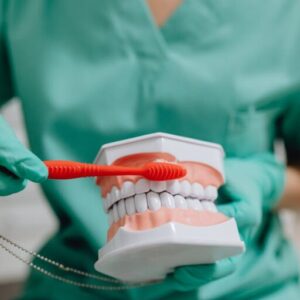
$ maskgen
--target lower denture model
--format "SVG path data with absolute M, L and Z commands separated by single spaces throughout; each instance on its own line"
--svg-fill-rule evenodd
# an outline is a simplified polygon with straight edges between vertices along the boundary
M 103 202 L 103 208 L 108 215 L 109 227 L 106 244 L 99 252 L 99 258 L 95 265 L 95 270 L 123 281 L 136 283 L 163 279 L 178 266 L 212 263 L 224 258 L 240 254 L 244 251 L 244 243 L 240 240 L 235 220 L 227 217 L 218 211 L 215 201 L 218 195 L 218 189 L 224 182 L 223 162 L 224 152 L 220 145 L 163 133 L 156 133 L 104 145 L 101 149 L 96 159 L 96 164 L 113 165 L 131 167 L 140 167 L 150 162 L 165 162 L 179 164 L 187 170 L 186 176 L 177 180 L 161 181 L 150 181 L 140 176 L 126 175 L 122 176 L 98 177 L 96 182 L 100 186 Z

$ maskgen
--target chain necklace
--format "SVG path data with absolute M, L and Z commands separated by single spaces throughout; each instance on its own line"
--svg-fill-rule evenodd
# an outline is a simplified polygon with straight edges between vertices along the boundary
M 26 249 L 14 242 L 0 234 L 0 247 L 5 251 L 14 257 L 34 270 L 41 273 L 46 276 L 58 281 L 71 285 L 83 288 L 98 290 L 112 290 L 110 291 L 124 290 L 132 288 L 136 288 L 154 284 L 160 281 L 155 281 L 144 283 L 129 284 L 125 284 L 118 280 L 108 277 L 90 273 L 79 270 L 65 265 L 56 261 L 52 260 L 37 253 Z M 72 273 L 85 278 L 90 278 L 94 280 L 104 282 L 108 282 L 115 285 L 109 286 L 94 284 L 88 284 L 73 280 L 67 278 L 56 274 L 41 267 L 32 262 L 30 259 L 26 259 L 15 253 L 15 250 L 9 248 L 13 248 L 22 252 L 28 255 L 33 258 L 43 261 L 51 265 L 64 272 L 68 273 Z

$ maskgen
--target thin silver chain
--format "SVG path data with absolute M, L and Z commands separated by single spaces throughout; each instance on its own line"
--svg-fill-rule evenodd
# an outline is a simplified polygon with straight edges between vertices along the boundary
M 107 277 L 101 276 L 94 274 L 85 272 L 65 265 L 56 261 L 52 260 L 37 253 L 26 249 L 0 234 L 0 240 L 17 249 L 29 255 L 45 262 L 52 265 L 65 272 L 73 273 L 80 276 L 93 279 L 99 281 L 103 281 L 112 283 L 116 284 L 120 284 L 120 286 L 110 286 L 91 284 L 82 283 L 78 281 L 71 280 L 67 278 L 57 275 L 37 265 L 29 260 L 24 259 L 24 258 L 17 254 L 2 243 L 0 243 L 0 247 L 5 251 L 23 263 L 27 265 L 31 268 L 51 278 L 67 284 L 83 288 L 98 290 L 109 290 L 113 291 L 120 290 L 124 290 L 132 288 L 143 287 L 151 284 L 158 283 L 158 282 L 141 283 L 121 285 L 122 283 L 121 281 Z

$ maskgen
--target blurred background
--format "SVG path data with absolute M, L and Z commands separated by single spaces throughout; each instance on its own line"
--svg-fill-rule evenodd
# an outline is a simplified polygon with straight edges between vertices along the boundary
M 38 185 L 30 183 L 25 190 L 18 194 L 7 197 L 0 197 L 0 234 L 16 242 L 28 250 L 37 250 L 57 228 L 57 221 L 46 201 Z M 19 292 L 26 277 L 28 270 L 26 266 L 5 252 L 0 247 L 0 300 L 9 300 L 14 298 Z M 14 129 L 17 135 L 22 142 L 27 145 L 27 141 L 20 109 L 20 103 L 15 99 L 4 107 L 2 112 L 7 120 Z M 295 213 L 283 212 L 282 217 L 288 236 L 296 246 L 300 257 L 300 235 L 298 234 L 300 227 L 300 215 Z M 282 158 L 284 159 L 284 151 L 282 145 L 278 142 L 277 149 Z

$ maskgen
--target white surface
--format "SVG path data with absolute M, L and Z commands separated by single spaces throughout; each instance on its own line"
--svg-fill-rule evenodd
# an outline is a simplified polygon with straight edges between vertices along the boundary
M 56 229 L 56 221 L 48 205 L 37 184 L 29 184 L 23 192 L 6 197 L 0 197 L 0 233 L 30 250 L 37 250 L 44 242 Z M 0 283 L 21 280 L 25 277 L 27 270 L 26 266 L 0 249 Z M 26 145 L 26 138 L 23 127 L 19 104 L 15 99 L 2 111 L 6 119 L 14 129 L 17 135 L 22 142 Z
M 169 153 L 175 156 L 178 161 L 194 161 L 208 165 L 216 169 L 224 177 L 223 162 L 224 152 L 221 145 L 184 137 L 163 133 L 154 133 L 112 143 L 106 144 L 102 146 L 96 158 L 95 163 L 100 164 L 105 164 L 110 165 L 118 158 L 129 155 L 138 153 L 161 152 Z
M 142 282 L 162 279 L 177 266 L 199 264 L 211 263 L 224 258 L 240 254 L 244 249 L 244 244 L 240 240 L 235 220 L 231 219 L 223 223 L 204 227 L 199 227 L 170 222 L 150 230 L 138 231 L 129 231 L 121 227 L 111 241 L 108 242 L 103 248 L 99 250 L 99 259 L 94 266 L 98 271 L 124 281 L 131 282 Z

